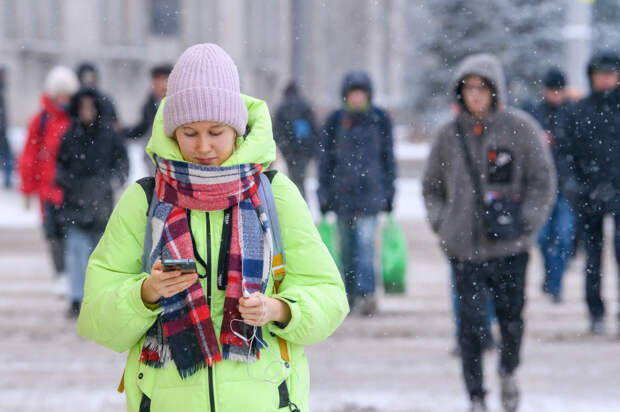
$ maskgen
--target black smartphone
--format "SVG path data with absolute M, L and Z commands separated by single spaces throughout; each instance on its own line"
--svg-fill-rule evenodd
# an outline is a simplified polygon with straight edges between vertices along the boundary
M 194 259 L 163 259 L 162 262 L 163 271 L 171 271 L 180 270 L 183 274 L 188 273 L 196 273 L 196 267 Z

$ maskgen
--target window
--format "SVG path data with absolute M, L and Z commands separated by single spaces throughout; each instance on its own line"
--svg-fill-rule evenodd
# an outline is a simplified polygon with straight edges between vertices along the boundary
M 179 30 L 179 0 L 151 0 L 151 33 L 155 35 L 166 36 L 173 36 L 177 34 Z

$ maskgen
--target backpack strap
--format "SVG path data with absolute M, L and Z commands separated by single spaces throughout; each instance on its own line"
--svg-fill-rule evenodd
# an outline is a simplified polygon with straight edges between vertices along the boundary
M 273 170 L 261 173 L 261 183 L 258 191 L 261 202 L 264 204 L 270 219 L 273 241 L 273 248 L 272 270 L 274 278 L 274 294 L 277 294 L 280 286 L 286 275 L 284 249 L 279 222 L 275 205 L 275 201 L 272 190 L 271 183 L 278 171 Z M 286 383 L 286 379 L 278 386 L 279 400 L 279 408 L 289 407 L 289 411 L 299 411 L 296 405 L 290 400 L 290 395 Z M 290 361 L 290 357 L 286 340 L 277 336 L 281 357 L 288 367 Z
M 143 272 L 150 273 L 151 266 L 150 264 L 150 260 L 153 244 L 151 225 L 155 207 L 156 204 L 155 181 L 154 177 L 150 176 L 139 179 L 136 183 L 140 184 L 144 191 L 148 202 L 146 227 L 144 240 L 142 260 L 142 268 Z

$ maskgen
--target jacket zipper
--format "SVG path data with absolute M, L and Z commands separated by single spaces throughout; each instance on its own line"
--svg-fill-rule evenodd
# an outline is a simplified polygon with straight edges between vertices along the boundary
M 207 249 L 207 260 L 208 264 L 206 269 L 207 271 L 207 302 L 210 311 L 211 307 L 212 272 L 211 268 L 212 264 L 211 255 L 210 224 L 210 217 L 208 212 L 205 212 L 206 220 L 206 227 Z M 213 385 L 213 365 L 208 366 L 208 381 L 209 389 L 210 411 L 215 412 L 214 388 Z

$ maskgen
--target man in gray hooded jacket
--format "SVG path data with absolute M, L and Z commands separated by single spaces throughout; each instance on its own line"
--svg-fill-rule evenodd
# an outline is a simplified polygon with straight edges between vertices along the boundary
M 451 264 L 459 297 L 459 316 L 461 324 L 459 338 L 464 379 L 472 404 L 472 411 L 486 411 L 482 371 L 482 352 L 485 339 L 485 311 L 487 298 L 492 294 L 501 334 L 499 374 L 501 378 L 502 402 L 506 411 L 516 411 L 519 400 L 519 392 L 514 374 L 519 362 L 519 355 L 524 324 L 522 316 L 528 250 L 534 244 L 537 232 L 545 221 L 553 204 L 556 188 L 554 166 L 548 149 L 542 142 L 543 131 L 531 117 L 518 109 L 504 107 L 506 96 L 503 71 L 497 58 L 486 53 L 467 57 L 461 64 L 451 85 L 460 114 L 439 130 L 428 159 L 423 182 L 423 192 L 429 220 Z

